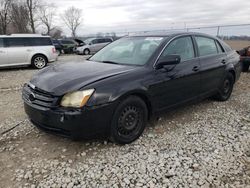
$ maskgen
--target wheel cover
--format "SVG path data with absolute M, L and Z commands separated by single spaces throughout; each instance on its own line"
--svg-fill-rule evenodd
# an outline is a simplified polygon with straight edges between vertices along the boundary
M 139 133 L 143 119 L 142 111 L 140 108 L 133 106 L 127 106 L 121 113 L 118 120 L 118 133 L 120 136 L 127 137 L 131 137 L 135 136 Z
M 231 84 L 229 80 L 227 78 L 224 82 L 223 87 L 223 94 L 227 95 L 230 91 L 231 87 Z
M 85 50 L 84 53 L 85 55 L 89 55 L 90 51 L 89 50 Z
M 42 57 L 37 57 L 34 59 L 34 63 L 37 68 L 43 68 L 46 64 L 46 60 Z

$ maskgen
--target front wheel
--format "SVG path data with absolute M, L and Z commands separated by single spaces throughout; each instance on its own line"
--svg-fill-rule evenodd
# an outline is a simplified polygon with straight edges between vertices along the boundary
M 115 112 L 112 122 L 111 127 L 110 140 L 116 143 L 121 144 L 128 144 L 138 139 L 143 132 L 145 128 L 147 122 L 148 114 L 148 110 L 146 105 L 144 101 L 140 98 L 136 96 L 130 96 L 120 103 Z
M 218 94 L 215 96 L 215 100 L 216 99 L 219 101 L 227 101 L 230 97 L 232 93 L 234 85 L 234 77 L 232 73 L 228 73 L 224 79 L 224 80 L 221 86 L 220 86 Z
M 37 55 L 33 57 L 31 62 L 33 67 L 37 69 L 41 69 L 45 67 L 47 65 L 47 61 L 48 62 L 46 57 L 42 55 Z
M 85 49 L 83 52 L 84 55 L 89 55 L 90 54 L 90 50 L 89 49 Z

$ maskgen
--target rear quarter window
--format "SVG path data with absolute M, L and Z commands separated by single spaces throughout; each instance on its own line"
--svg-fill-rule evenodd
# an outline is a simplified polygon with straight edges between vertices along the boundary
M 28 44 L 26 45 L 31 46 L 48 46 L 53 45 L 52 42 L 53 41 L 49 38 L 27 38 L 27 42 Z

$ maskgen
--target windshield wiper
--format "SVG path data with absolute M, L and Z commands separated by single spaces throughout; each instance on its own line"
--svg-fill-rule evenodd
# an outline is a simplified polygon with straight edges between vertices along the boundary
M 100 61 L 103 63 L 115 64 L 119 64 L 119 63 L 112 61 Z

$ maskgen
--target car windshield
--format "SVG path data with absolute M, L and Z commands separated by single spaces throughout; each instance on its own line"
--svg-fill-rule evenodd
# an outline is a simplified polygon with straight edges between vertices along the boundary
M 116 41 L 107 46 L 98 52 L 88 60 L 92 61 L 96 61 L 106 63 L 124 64 L 131 65 L 145 65 L 149 59 L 162 42 L 164 38 L 162 37 L 126 37 L 128 38 L 123 38 Z

